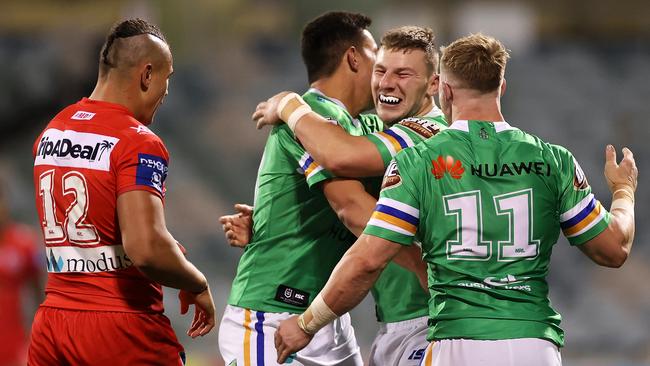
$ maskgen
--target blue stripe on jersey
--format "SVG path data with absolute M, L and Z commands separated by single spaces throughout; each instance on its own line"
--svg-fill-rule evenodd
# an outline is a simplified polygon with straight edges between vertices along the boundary
M 264 366 L 264 335 L 263 331 L 264 313 L 262 312 L 256 312 L 257 321 L 255 325 L 255 329 L 257 333 L 257 366 Z
M 586 217 L 595 209 L 596 205 L 595 196 L 586 207 L 576 215 L 572 218 L 559 224 L 563 230 L 572 227 L 582 221 Z
M 395 208 L 381 204 L 377 204 L 375 210 L 392 216 L 396 217 L 409 223 L 417 226 L 419 223 L 419 219 L 409 214 Z
M 312 157 L 310 155 L 309 157 L 302 166 L 303 171 L 306 171 L 309 167 L 314 161 Z
M 402 148 L 408 148 L 409 146 L 407 142 L 399 135 L 393 131 L 389 129 L 382 131 L 383 132 L 391 136 L 397 140 Z

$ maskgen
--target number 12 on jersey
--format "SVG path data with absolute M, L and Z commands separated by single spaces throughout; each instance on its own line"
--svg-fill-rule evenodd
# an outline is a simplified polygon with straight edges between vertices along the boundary
M 446 246 L 447 259 L 455 260 L 470 260 L 474 261 L 489 260 L 492 256 L 492 241 L 484 239 L 484 215 L 480 191 L 476 190 L 443 196 L 445 215 L 456 217 L 456 239 L 447 241 Z M 498 241 L 498 261 L 513 261 L 523 259 L 532 259 L 538 256 L 540 240 L 533 239 L 533 189 L 526 189 L 495 196 L 493 199 L 497 217 L 505 217 L 508 221 L 507 239 Z
M 64 242 L 67 238 L 71 244 L 84 245 L 90 245 L 99 243 L 99 235 L 95 226 L 90 224 L 84 223 L 88 210 L 89 205 L 87 185 L 85 178 L 80 172 L 74 171 L 69 172 L 63 175 L 62 180 L 62 190 L 63 196 L 69 195 L 73 195 L 74 200 L 65 211 L 65 219 L 62 225 L 56 216 L 56 202 L 54 198 L 55 190 L 54 184 L 55 174 L 55 170 L 48 170 L 40 175 L 39 180 L 39 194 L 42 199 L 43 217 L 42 226 L 46 243 L 59 243 Z

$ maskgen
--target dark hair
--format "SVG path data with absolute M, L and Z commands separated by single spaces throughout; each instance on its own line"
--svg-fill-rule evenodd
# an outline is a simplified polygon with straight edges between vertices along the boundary
M 116 60 L 109 60 L 109 54 L 111 47 L 116 39 L 121 38 L 127 38 L 145 34 L 149 34 L 158 38 L 164 42 L 167 43 L 166 39 L 160 29 L 156 26 L 140 18 L 125 20 L 114 24 L 106 38 L 100 54 L 100 71 L 105 71 L 109 68 L 116 67 Z
M 351 46 L 359 47 L 362 39 L 362 33 L 372 22 L 370 18 L 362 14 L 338 11 L 323 14 L 309 22 L 302 31 L 301 50 L 303 61 L 307 69 L 309 83 L 332 74 L 336 69 L 344 52 Z
M 400 50 L 404 51 L 413 50 L 420 50 L 424 52 L 426 56 L 427 65 L 431 72 L 437 70 L 438 62 L 438 52 L 435 43 L 435 36 L 430 28 L 415 26 L 405 26 L 387 31 L 381 39 L 381 47 L 391 50 Z

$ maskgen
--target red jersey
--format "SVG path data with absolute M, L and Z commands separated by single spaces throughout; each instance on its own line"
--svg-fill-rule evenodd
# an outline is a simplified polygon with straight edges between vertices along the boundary
M 21 302 L 21 292 L 31 283 L 35 283 L 40 272 L 41 252 L 36 250 L 36 239 L 34 233 L 25 226 L 10 223 L 0 228 L 0 310 L 0 343 L 4 349 L 1 353 L 0 364 L 6 361 L 6 352 L 13 353 L 21 351 L 26 339 Z
M 145 277 L 132 263 L 124 251 L 117 215 L 117 197 L 122 193 L 133 190 L 145 190 L 164 199 L 169 156 L 166 148 L 158 136 L 134 118 L 128 109 L 120 105 L 85 98 L 56 115 L 37 139 L 34 146 L 34 179 L 37 208 L 45 241 L 48 275 L 44 306 L 70 309 L 131 312 L 163 312 L 162 289 L 159 285 Z

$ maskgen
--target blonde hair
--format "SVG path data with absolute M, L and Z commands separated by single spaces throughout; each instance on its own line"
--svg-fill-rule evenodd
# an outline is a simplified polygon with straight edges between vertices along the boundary
M 499 86 L 504 76 L 507 60 L 510 56 L 501 42 L 494 38 L 479 33 L 470 35 L 459 39 L 447 46 L 442 48 L 441 65 L 445 72 L 449 72 L 466 87 L 477 90 L 481 92 L 490 92 L 496 90 Z
M 381 46 L 386 49 L 402 51 L 419 50 L 425 52 L 426 58 L 427 66 L 430 73 L 437 71 L 438 65 L 438 51 L 435 44 L 435 37 L 433 31 L 429 28 L 417 26 L 404 26 L 387 31 L 381 39 Z

